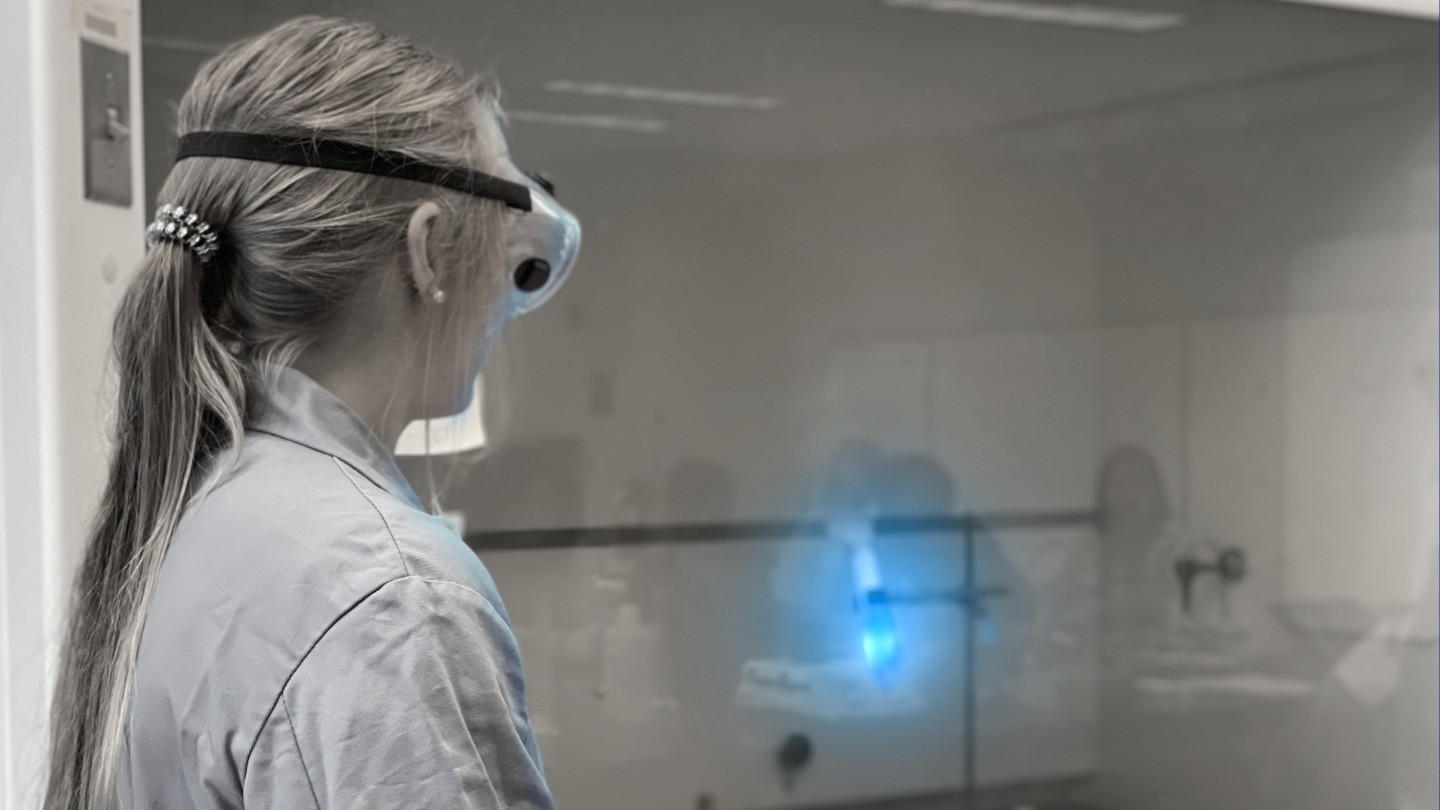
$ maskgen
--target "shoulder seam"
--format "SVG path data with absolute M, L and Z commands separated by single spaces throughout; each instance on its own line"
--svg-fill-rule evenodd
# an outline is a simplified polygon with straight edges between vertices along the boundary
M 288 705 L 284 698 L 283 689 L 281 695 L 281 705 L 285 714 L 286 724 L 290 731 L 296 750 L 296 754 L 317 810 L 321 807 L 313 782 L 308 771 L 308 767 L 305 762 L 303 753 Z
M 331 455 L 332 460 L 355 490 L 359 494 L 369 503 L 385 527 L 402 565 L 402 569 L 407 577 L 413 575 L 403 552 L 400 548 L 395 534 L 383 512 L 369 495 L 360 487 L 341 460 Z
M 505 617 L 489 598 L 479 591 L 465 584 L 449 580 L 429 579 L 421 579 L 429 585 L 447 585 L 457 587 L 474 595 L 481 606 L 481 610 L 489 615 L 490 620 L 498 622 L 502 627 L 510 627 L 509 623 Z M 510 703 L 508 697 L 501 691 L 500 698 L 508 712 L 514 712 L 514 708 Z
M 443 585 L 452 586 L 468 592 L 476 597 L 482 605 L 484 611 L 490 614 L 492 619 L 497 621 L 504 625 L 508 626 L 509 622 L 505 615 L 501 613 L 489 597 L 480 591 L 464 583 L 446 579 L 439 579 L 414 576 L 408 578 L 418 579 L 430 585 Z
M 448 580 L 430 579 L 411 574 L 383 582 L 362 596 L 335 617 L 311 643 L 290 670 L 261 721 L 247 753 L 241 775 L 242 785 L 248 776 L 249 765 L 258 744 L 277 707 L 281 705 L 286 690 L 296 674 L 314 650 L 343 619 L 381 590 L 393 584 L 410 580 L 417 580 L 430 584 L 443 584 L 452 585 L 474 594 L 483 605 L 482 610 L 490 614 L 492 618 L 508 626 L 504 617 L 485 594 L 465 584 Z M 288 717 L 288 704 L 285 708 Z
M 337 615 L 310 644 L 291 669 L 272 701 L 271 705 L 263 717 L 247 752 L 241 776 L 242 783 L 248 776 L 248 770 L 254 751 L 263 735 L 263 731 L 273 715 L 276 708 L 280 703 L 285 691 L 295 674 L 321 640 L 325 638 L 332 628 L 377 592 L 385 587 L 408 577 L 403 577 L 385 581 L 362 596 Z

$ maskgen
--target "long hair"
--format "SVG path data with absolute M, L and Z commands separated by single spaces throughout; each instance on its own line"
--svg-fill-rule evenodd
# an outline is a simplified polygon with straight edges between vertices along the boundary
M 482 317 L 501 282 L 501 204 L 415 183 L 366 175 L 228 159 L 190 158 L 174 166 L 156 202 L 181 204 L 220 230 L 220 250 L 207 265 L 181 246 L 161 242 L 150 249 L 120 305 L 113 331 L 115 407 L 114 440 L 103 495 L 73 591 L 52 712 L 46 810 L 99 810 L 112 804 L 119 753 L 128 729 L 128 705 L 146 608 L 173 533 L 186 508 L 197 499 L 198 472 L 241 446 L 245 421 L 261 407 L 270 372 L 291 362 L 380 273 L 392 269 L 405 256 L 406 224 L 416 204 L 432 199 L 446 211 L 432 232 L 432 248 L 452 301 Z M 405 153 L 431 162 L 495 172 L 503 158 L 498 144 L 488 142 L 481 116 L 498 114 L 498 91 L 490 80 L 465 74 L 453 64 L 367 22 L 306 16 L 232 45 L 205 63 L 177 107 L 177 135 L 204 130 L 232 130 L 340 139 Z M 436 326 L 426 336 L 441 362 L 450 330 Z

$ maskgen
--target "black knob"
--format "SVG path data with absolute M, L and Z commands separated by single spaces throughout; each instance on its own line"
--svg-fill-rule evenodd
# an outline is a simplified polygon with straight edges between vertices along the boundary
M 515 284 L 521 291 L 529 293 L 535 292 L 541 289 L 547 284 L 551 274 L 551 267 L 546 260 L 538 258 L 530 258 L 520 264 L 515 273 Z
M 813 755 L 813 746 L 810 739 L 804 734 L 795 733 L 790 735 L 783 741 L 779 754 L 779 762 L 782 770 L 788 774 L 792 774 L 801 769 L 809 763 Z

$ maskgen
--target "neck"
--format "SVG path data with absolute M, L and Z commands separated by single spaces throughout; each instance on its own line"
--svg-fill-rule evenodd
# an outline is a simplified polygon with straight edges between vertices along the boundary
M 296 359 L 292 366 L 309 377 L 347 405 L 375 434 L 385 446 L 393 451 L 403 430 L 413 419 L 411 412 L 414 405 L 402 392 L 415 390 L 413 386 L 405 384 L 406 370 L 398 364 L 380 361 L 363 366 L 347 361 L 317 345 L 309 348 Z

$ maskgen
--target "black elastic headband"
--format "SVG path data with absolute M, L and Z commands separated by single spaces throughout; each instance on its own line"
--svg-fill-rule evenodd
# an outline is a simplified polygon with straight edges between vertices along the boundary
M 529 212 L 532 208 L 530 189 L 523 185 L 470 169 L 442 167 L 420 161 L 400 153 L 376 149 L 341 141 L 248 133 L 215 131 L 185 133 L 180 137 L 176 161 L 191 157 L 221 157 L 354 172 L 422 182 L 488 199 L 502 201 L 512 208 Z

